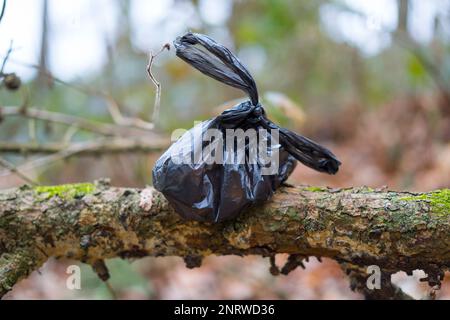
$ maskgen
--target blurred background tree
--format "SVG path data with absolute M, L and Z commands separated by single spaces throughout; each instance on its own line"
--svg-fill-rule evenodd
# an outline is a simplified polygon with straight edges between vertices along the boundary
M 291 182 L 338 187 L 354 185 L 386 186 L 419 191 L 450 186 L 450 0 L 385 0 L 381 1 L 343 0 L 298 1 L 292 0 L 233 1 L 229 0 L 111 0 L 63 2 L 52 0 L 9 0 L 6 12 L 0 24 L 0 51 L 5 57 L 12 39 L 12 50 L 2 73 L 17 73 L 24 85 L 17 91 L 0 88 L 0 107 L 11 106 L 26 106 L 111 123 L 108 101 L 100 93 L 108 93 L 118 104 L 124 115 L 151 121 L 155 90 L 147 78 L 145 69 L 150 51 L 157 52 L 162 45 L 189 30 L 208 34 L 236 52 L 253 74 L 263 97 L 263 102 L 272 118 L 329 146 L 344 161 L 343 170 L 337 177 L 326 177 L 301 166 L 293 176 Z M 186 271 L 178 259 L 147 259 L 131 266 L 113 260 L 113 282 L 121 298 L 357 298 L 348 290 L 346 280 L 332 262 L 311 262 L 306 271 L 296 271 L 287 278 L 271 278 L 262 259 L 211 258 L 201 270 Z M 229 101 L 244 98 L 242 93 L 210 80 L 174 57 L 173 53 L 159 56 L 153 70 L 163 87 L 161 115 L 156 125 L 159 134 L 168 135 L 176 128 L 190 128 L 196 120 L 205 120 L 219 113 Z M 126 153 L 110 155 L 69 157 L 43 166 L 31 166 L 24 173 L 41 184 L 69 183 L 111 177 L 114 185 L 141 187 L 151 183 L 151 168 L 159 153 Z M 53 262 L 46 266 L 42 277 L 37 275 L 26 281 L 10 297 L 69 297 L 78 296 L 108 298 L 108 291 L 91 276 L 81 292 L 70 292 L 64 288 L 64 264 Z M 19 143 L 31 141 L 36 144 L 60 141 L 67 133 L 67 126 L 16 117 L 5 117 L 0 123 L 0 142 Z M 0 150 L 0 157 L 9 163 L 19 166 L 42 156 L 34 153 L 7 152 Z M 0 188 L 22 185 L 24 179 L 5 167 L 0 173 Z M 413 295 L 420 296 L 426 289 L 404 275 L 398 275 L 398 281 Z M 91 139 L 93 133 L 75 129 L 69 141 L 78 142 Z M 441 298 L 450 297 L 450 288 L 447 283 L 441 291 Z M 130 275 L 124 281 L 121 272 Z

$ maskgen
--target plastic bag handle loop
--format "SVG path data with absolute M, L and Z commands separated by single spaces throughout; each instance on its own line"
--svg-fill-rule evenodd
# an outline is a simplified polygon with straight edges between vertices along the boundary
M 205 35 L 190 32 L 178 38 L 174 42 L 177 56 L 204 74 L 226 84 L 244 91 L 248 94 L 254 106 L 258 105 L 259 101 L 258 93 L 255 81 L 249 72 L 236 56 L 227 48 Z

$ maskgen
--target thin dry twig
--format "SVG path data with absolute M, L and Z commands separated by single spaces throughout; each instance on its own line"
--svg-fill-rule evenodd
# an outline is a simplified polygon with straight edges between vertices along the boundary
M 102 123 L 85 119 L 80 117 L 66 114 L 47 111 L 37 107 L 33 107 L 24 109 L 20 107 L 8 106 L 1 107 L 2 117 L 15 116 L 21 116 L 27 118 L 34 119 L 72 126 L 76 126 L 77 128 L 106 136 L 114 136 L 118 135 L 117 125 Z
M 3 0 L 3 3 L 2 8 L 0 14 L 0 22 L 1 22 L 4 16 L 6 9 L 7 0 Z
M 96 94 L 101 95 L 106 101 L 108 106 L 108 110 L 114 122 L 118 125 L 125 127 L 131 127 L 145 130 L 150 131 L 154 129 L 154 124 L 143 120 L 139 118 L 135 118 L 127 117 L 123 116 L 120 110 L 119 105 L 116 100 L 115 100 L 109 95 L 101 93 Z
M 150 56 L 149 61 L 147 67 L 147 73 L 151 81 L 152 81 L 156 88 L 156 92 L 153 112 L 152 121 L 154 123 L 158 122 L 160 110 L 161 90 L 161 86 L 160 82 L 156 79 L 152 72 L 152 67 L 155 60 L 163 51 L 167 49 L 168 51 L 170 50 L 170 46 L 169 44 L 165 44 L 157 54 L 150 53 Z
M 62 143 L 65 144 L 69 144 L 72 140 L 72 139 L 76 134 L 78 132 L 78 128 L 77 127 L 72 125 L 66 131 L 62 139 Z
M 16 167 L 12 166 L 8 167 L 4 166 L 6 170 L 0 173 L 0 177 L 6 176 L 12 173 L 17 173 L 13 170 L 24 172 L 47 166 L 56 162 L 67 159 L 74 156 L 89 155 L 98 155 L 131 152 L 150 152 L 161 151 L 167 146 L 165 140 L 148 142 L 148 139 L 105 138 L 101 138 L 90 141 L 86 141 L 68 144 L 54 143 L 37 144 L 23 143 L 14 143 L 0 142 L 0 151 L 5 152 L 15 152 L 41 154 L 49 154 L 49 155 L 26 162 Z
M 105 140 L 105 138 L 101 138 L 99 139 L 85 142 L 75 143 L 64 149 L 59 152 L 27 162 L 16 167 L 16 170 L 23 172 L 36 169 L 41 167 L 45 167 L 49 165 L 59 161 L 64 160 L 86 150 L 94 150 L 100 146 Z M 4 176 L 9 174 L 9 172 L 3 172 L 0 176 Z
M 6 54 L 3 60 L 2 65 L 0 69 L 0 76 L 5 76 L 4 71 L 6 64 L 13 50 L 13 40 L 11 40 L 10 43 L 10 45 Z M 4 3 L 6 3 L 6 0 L 5 1 Z
M 169 139 L 156 139 L 152 141 L 152 137 L 121 138 L 110 138 L 103 143 L 98 145 L 100 147 L 96 150 L 84 150 L 79 153 L 83 155 L 97 155 L 115 153 L 143 153 L 158 152 L 164 150 L 169 145 Z M 65 150 L 75 143 L 70 141 L 70 139 L 63 139 L 67 141 L 53 143 L 51 142 L 42 143 L 20 142 L 10 142 L 0 141 L 0 152 L 19 154 L 48 154 L 60 152 Z M 69 131 L 66 135 L 71 135 Z
M 37 139 L 36 124 L 36 120 L 34 119 L 29 119 L 28 122 L 28 132 L 30 140 L 32 143 L 36 143 Z
M 4 167 L 6 169 L 10 172 L 16 175 L 28 183 L 32 185 L 39 185 L 39 184 L 20 171 L 17 167 L 8 161 L 2 158 L 0 158 L 0 166 Z

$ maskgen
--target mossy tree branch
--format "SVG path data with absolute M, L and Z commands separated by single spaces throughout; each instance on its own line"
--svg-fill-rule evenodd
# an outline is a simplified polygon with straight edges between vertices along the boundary
M 116 257 L 131 258 L 150 256 L 179 256 L 184 258 L 188 267 L 200 266 L 202 257 L 210 255 L 254 255 L 273 256 L 279 253 L 291 254 L 291 258 L 281 272 L 288 273 L 309 256 L 328 257 L 337 260 L 359 284 L 353 287 L 362 291 L 362 283 L 365 279 L 360 273 L 355 277 L 355 268 L 363 269 L 370 265 L 379 265 L 385 277 L 401 270 L 409 273 L 416 269 L 427 271 L 429 284 L 437 285 L 443 277 L 443 271 L 450 268 L 450 189 L 421 194 L 355 188 L 340 190 L 300 187 L 284 187 L 264 206 L 251 208 L 234 221 L 218 224 L 210 224 L 183 221 L 173 210 L 161 194 L 150 188 L 143 190 L 111 187 L 106 182 L 94 184 L 84 184 L 33 188 L 29 187 L 0 191 L 0 297 L 12 289 L 13 285 L 38 268 L 50 257 L 75 259 L 97 267 L 102 260 Z M 373 297 L 395 298 L 402 295 L 391 287 Z M 271 270 L 276 273 L 277 266 L 273 266 Z

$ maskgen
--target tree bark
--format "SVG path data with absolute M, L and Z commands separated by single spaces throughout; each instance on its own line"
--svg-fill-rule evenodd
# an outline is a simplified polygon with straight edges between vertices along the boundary
M 51 81 L 47 75 L 49 70 L 48 69 L 48 64 L 49 42 L 49 19 L 48 0 L 44 0 L 42 10 L 42 24 L 41 42 L 39 62 L 39 69 L 37 82 L 40 86 L 44 85 L 51 86 Z
M 401 32 L 407 34 L 408 32 L 409 15 L 409 11 L 410 5 L 409 0 L 398 0 L 398 21 L 397 32 Z
M 199 267 L 203 257 L 210 255 L 259 255 L 272 257 L 280 252 L 292 255 L 282 272 L 286 274 L 302 263 L 302 259 L 311 256 L 334 258 L 358 282 L 354 289 L 363 290 L 364 277 L 356 269 L 364 270 L 369 265 L 379 265 L 385 278 L 400 270 L 409 273 L 416 269 L 426 270 L 430 285 L 437 285 L 443 277 L 443 271 L 450 268 L 450 190 L 446 189 L 422 194 L 354 188 L 340 190 L 305 187 L 283 187 L 263 206 L 250 208 L 235 220 L 219 224 L 210 224 L 181 220 L 161 194 L 150 188 L 144 190 L 112 187 L 105 181 L 93 184 L 81 184 L 52 187 L 29 187 L 0 191 L 0 297 L 7 293 L 19 281 L 41 266 L 50 257 L 75 259 L 95 266 L 102 265 L 102 260 L 116 257 L 133 258 L 148 256 L 179 256 L 184 258 L 188 267 Z M 385 296 L 373 295 L 379 298 L 395 298 L 390 287 Z

